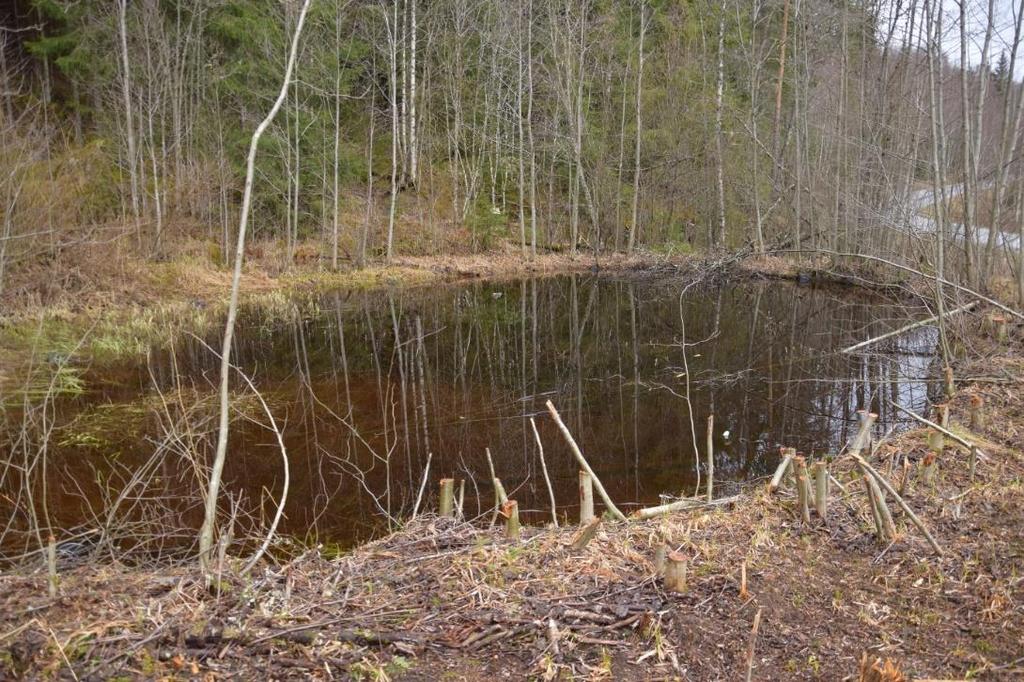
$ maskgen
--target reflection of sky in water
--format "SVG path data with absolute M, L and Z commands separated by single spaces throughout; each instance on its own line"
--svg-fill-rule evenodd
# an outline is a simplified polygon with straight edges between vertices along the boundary
M 837 350 L 895 328 L 927 313 L 856 292 L 761 282 L 690 290 L 680 297 L 682 284 L 671 278 L 629 280 L 588 276 L 569 276 L 516 282 L 325 295 L 291 311 L 244 310 L 239 320 L 234 358 L 268 395 L 283 428 L 293 470 L 286 531 L 305 534 L 310 528 L 341 543 L 370 535 L 381 527 L 380 503 L 399 516 L 411 510 L 428 453 L 432 453 L 430 495 L 439 477 L 467 479 L 467 510 L 471 516 L 491 505 L 492 494 L 484 448 L 491 448 L 497 473 L 527 516 L 548 505 L 529 416 L 535 416 L 560 510 L 573 517 L 577 501 L 577 467 L 543 407 L 552 399 L 613 498 L 627 506 L 656 502 L 663 493 L 693 492 L 697 461 L 704 461 L 706 418 L 714 413 L 716 478 L 723 482 L 763 476 L 774 468 L 780 444 L 815 454 L 839 450 L 851 435 L 860 408 L 879 412 L 881 430 L 895 420 L 888 398 L 919 412 L 926 411 L 936 331 L 925 327 L 880 343 L 859 355 L 840 355 Z M 97 383 L 93 393 L 62 408 L 67 419 L 98 403 L 129 403 L 153 392 L 151 376 L 165 392 L 178 381 L 204 389 L 217 374 L 218 361 L 195 340 L 184 339 L 173 364 L 167 353 L 154 353 L 151 367 L 125 368 Z M 239 420 L 233 428 L 226 474 L 228 487 L 267 504 L 281 477 L 272 434 L 259 425 Z M 57 475 L 92 481 L 95 452 L 68 447 Z M 146 455 L 145 441 L 124 435 L 121 463 Z

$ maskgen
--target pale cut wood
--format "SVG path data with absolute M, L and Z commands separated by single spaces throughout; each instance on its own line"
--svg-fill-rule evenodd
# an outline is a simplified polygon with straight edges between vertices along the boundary
M 762 609 L 759 608 L 755 615 L 749 640 L 746 658 L 746 682 L 751 682 L 752 678 L 756 641 L 762 613 Z
M 945 396 L 947 400 L 952 399 L 955 393 L 955 386 L 954 373 L 952 367 L 947 366 L 943 368 L 943 380 Z
M 46 552 L 48 572 L 48 594 L 51 599 L 56 598 L 58 590 L 58 578 L 56 564 L 56 539 L 52 533 L 48 535 Z
M 907 515 L 914 524 L 924 535 L 932 547 L 939 556 L 943 555 L 944 551 L 918 516 L 913 511 L 905 501 L 887 481 L 869 464 L 858 455 L 855 458 L 879 484 L 885 490 L 892 495 L 897 503 Z
M 439 515 L 443 517 L 449 517 L 453 516 L 454 506 L 454 479 L 448 478 L 440 479 L 439 488 L 440 499 L 439 502 Z
M 663 576 L 665 571 L 667 560 L 668 549 L 666 545 L 662 543 L 655 550 L 654 564 L 656 573 L 659 576 Z
M 432 457 L 432 453 L 428 453 L 428 455 L 420 487 L 411 517 L 413 519 L 417 518 L 418 513 L 425 489 L 429 474 L 431 461 Z
M 589 472 L 580 469 L 579 475 L 580 510 L 579 515 L 579 522 L 581 526 L 586 526 L 593 520 L 594 516 L 593 485 Z
M 886 528 L 881 516 L 875 495 L 875 489 L 871 485 L 871 477 L 865 473 L 863 480 L 867 494 L 869 507 L 872 517 L 875 529 L 876 537 L 883 542 L 887 539 Z
M 797 456 L 794 461 L 796 470 L 796 483 L 798 499 L 798 505 L 802 522 L 805 526 L 810 524 L 810 513 L 809 509 L 810 505 L 810 487 L 805 457 Z
M 714 415 L 709 415 L 707 422 L 707 450 L 706 455 L 707 481 L 706 496 L 708 503 L 713 500 L 714 459 L 713 439 L 714 419 Z
M 596 535 L 601 523 L 601 517 L 595 517 L 585 526 L 578 531 L 574 537 L 571 545 L 572 549 L 578 551 L 584 549 Z
M 883 493 L 877 483 L 869 473 L 861 467 L 864 474 L 864 478 L 869 487 L 871 500 L 876 507 L 876 516 L 879 520 L 883 539 L 895 539 L 896 535 L 896 528 Z
M 666 557 L 666 565 L 664 577 L 665 588 L 670 592 L 685 593 L 688 587 L 688 560 L 686 556 L 679 552 L 670 552 Z
M 860 427 L 855 437 L 849 447 L 849 453 L 855 457 L 859 456 L 862 450 L 868 448 L 871 437 L 871 430 L 877 418 L 876 414 L 862 410 L 858 412 L 860 420 Z
M 927 452 L 921 463 L 921 476 L 922 480 L 925 484 L 930 486 L 934 485 L 937 468 L 937 455 L 933 452 Z
M 643 508 L 634 512 L 633 517 L 640 519 L 650 519 L 665 514 L 678 511 L 686 511 L 710 507 L 727 505 L 734 503 L 739 499 L 739 495 L 723 498 L 719 498 L 709 503 L 703 500 L 692 498 L 688 498 L 674 502 L 653 507 Z
M 947 437 L 969 449 L 976 446 L 975 444 L 947 429 L 919 415 L 895 402 L 890 400 L 890 404 L 900 411 L 906 414 L 917 421 L 941 433 Z M 984 453 L 978 448 L 978 457 L 985 458 Z
M 551 508 L 552 523 L 553 527 L 558 528 L 557 508 L 553 489 L 546 464 L 542 442 L 534 418 L 530 416 L 530 422 L 538 448 L 542 471 L 548 491 Z
M 625 520 L 625 516 L 612 501 L 601 482 L 587 462 L 570 432 L 562 420 L 552 401 L 548 400 L 545 405 L 581 467 L 589 473 L 593 483 L 608 510 L 616 520 Z
M 911 465 L 909 459 L 904 458 L 902 475 L 899 487 L 899 494 L 902 495 L 906 494 L 907 487 L 909 483 L 911 472 Z
M 459 484 L 459 491 L 456 499 L 455 506 L 456 518 L 463 519 L 464 517 L 465 484 L 466 483 L 465 479 L 460 479 Z
M 521 532 L 521 528 L 518 509 L 518 503 L 514 500 L 508 500 L 503 506 L 502 512 L 506 517 L 506 535 L 511 539 L 519 539 Z
M 791 453 L 787 450 L 784 450 L 782 459 L 777 467 L 769 484 L 769 491 L 773 492 L 777 490 L 781 483 L 784 475 L 791 463 L 795 454 Z
M 970 422 L 971 430 L 976 432 L 984 430 L 985 426 L 984 399 L 979 395 L 976 394 L 971 396 L 970 411 Z
M 827 512 L 830 482 L 829 479 L 828 464 L 824 461 L 820 461 L 814 464 L 815 496 L 815 507 L 817 515 L 824 521 L 827 517 Z

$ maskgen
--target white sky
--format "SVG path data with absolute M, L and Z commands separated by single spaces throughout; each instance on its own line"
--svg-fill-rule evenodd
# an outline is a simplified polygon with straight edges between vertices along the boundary
M 975 68 L 980 62 L 990 7 L 994 18 L 992 40 L 989 52 L 990 68 L 994 69 L 1003 51 L 1009 59 L 1014 37 L 1015 18 L 1021 11 L 1022 0 L 961 0 L 967 3 L 967 34 L 968 38 L 967 55 L 968 67 Z M 960 37 L 959 18 L 960 6 L 958 0 L 930 0 L 943 8 L 943 50 L 947 59 L 954 64 L 960 64 Z M 909 17 L 905 8 L 911 4 L 911 0 L 902 0 L 901 16 L 897 20 L 894 36 L 894 45 L 902 41 L 909 26 Z M 884 39 L 898 0 L 883 0 L 881 11 L 881 24 L 879 29 Z M 1018 51 L 1015 76 L 1018 80 L 1024 72 L 1024 45 Z M 925 0 L 916 0 L 912 3 L 917 5 L 917 17 L 915 21 L 915 33 L 924 16 L 923 5 Z

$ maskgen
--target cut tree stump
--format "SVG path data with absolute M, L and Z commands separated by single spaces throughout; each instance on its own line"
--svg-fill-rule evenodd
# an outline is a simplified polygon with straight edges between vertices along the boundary
M 688 586 L 688 558 L 683 553 L 672 551 L 666 557 L 666 564 L 664 576 L 665 587 L 669 592 L 686 593 Z

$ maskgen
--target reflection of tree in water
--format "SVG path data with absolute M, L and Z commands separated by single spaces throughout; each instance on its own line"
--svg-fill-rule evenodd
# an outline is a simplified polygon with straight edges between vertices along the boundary
M 884 301 L 849 298 L 833 290 L 760 283 L 693 289 L 680 298 L 681 284 L 671 279 L 622 280 L 578 275 L 501 284 L 332 295 L 301 305 L 289 316 L 263 317 L 258 309 L 245 310 L 239 321 L 235 357 L 279 410 L 293 469 L 286 530 L 304 536 L 310 531 L 343 543 L 364 537 L 411 510 L 428 453 L 432 451 L 430 494 L 438 477 L 466 479 L 466 514 L 485 514 L 493 500 L 483 448 L 492 449 L 497 473 L 528 519 L 543 521 L 547 499 L 528 416 L 536 415 L 555 492 L 564 513 L 575 516 L 577 468 L 543 408 L 546 399 L 554 401 L 614 500 L 628 504 L 655 502 L 661 493 L 692 492 L 697 479 L 691 416 L 702 444 L 705 419 L 714 411 L 716 481 L 738 481 L 768 473 L 781 443 L 815 454 L 842 446 L 861 407 L 878 412 L 884 429 L 895 418 L 883 395 L 920 412 L 925 404 L 935 332 L 925 327 L 877 346 L 867 355 L 840 355 L 836 350 L 905 322 L 907 310 Z M 281 485 L 272 435 L 256 424 L 241 421 L 232 434 L 226 480 L 269 511 Z M 179 374 L 199 385 L 215 374 L 217 360 L 191 342 L 176 350 Z M 90 399 L 127 401 L 138 396 L 128 379 Z M 156 382 L 172 382 L 169 357 L 152 360 Z M 686 406 L 684 365 L 688 368 L 693 415 Z M 133 386 L 146 386 L 147 368 L 138 368 Z M 144 445 L 125 445 L 142 458 Z

